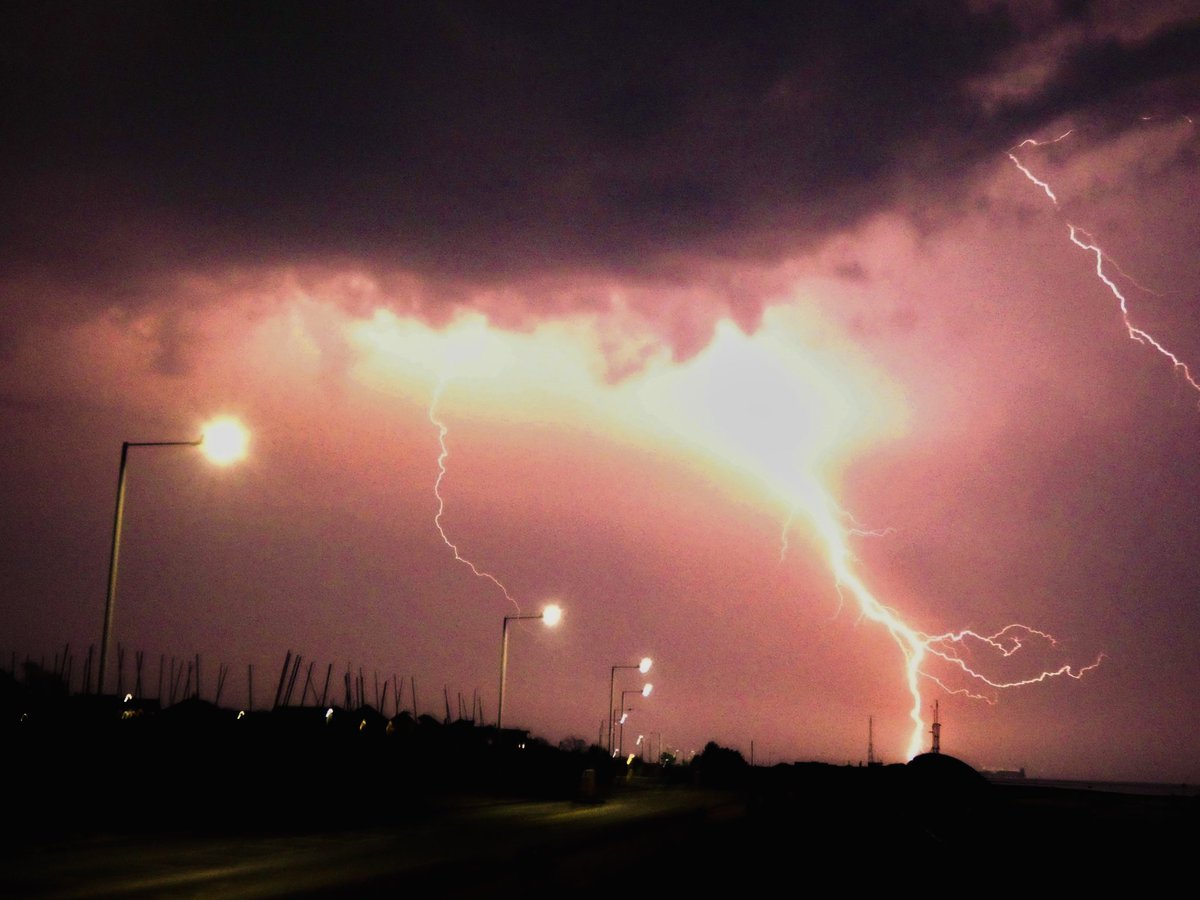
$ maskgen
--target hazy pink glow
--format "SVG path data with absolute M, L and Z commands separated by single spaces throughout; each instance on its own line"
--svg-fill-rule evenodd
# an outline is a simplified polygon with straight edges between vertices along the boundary
M 100 629 L 117 460 L 122 441 L 192 438 L 213 414 L 237 416 L 253 437 L 239 464 L 215 468 L 197 454 L 143 454 L 130 464 L 116 640 L 156 678 L 160 655 L 231 667 L 225 701 L 262 705 L 285 654 L 409 681 L 412 706 L 441 718 L 444 698 L 479 697 L 493 720 L 502 617 L 557 601 L 566 612 L 558 628 L 512 622 L 504 718 L 551 741 L 603 732 L 611 666 L 653 656 L 655 690 L 636 724 L 685 756 L 711 739 L 770 761 L 863 759 L 870 716 L 876 749 L 891 763 L 926 747 L 930 701 L 940 699 L 942 749 L 977 766 L 1052 775 L 1200 782 L 1194 728 L 1200 714 L 1200 517 L 1196 236 L 1200 221 L 1194 18 L 1173 5 L 895 5 L 718 17 L 704 4 L 677 16 L 647 5 L 631 30 L 618 10 L 561 8 L 562 32 L 530 17 L 417 2 L 397 6 L 391 28 L 333 12 L 276 10 L 233 32 L 218 15 L 198 24 L 167 9 L 148 22 L 126 5 L 88 7 L 67 24 L 14 8 L 7 35 L 12 133 L 0 148 L 12 178 L 0 272 L 9 308 L 0 328 L 0 462 L 4 668 L 71 657 L 74 686 Z M 307 50 L 354 46 L 357 66 Z M 211 54 L 221 43 L 281 52 Z

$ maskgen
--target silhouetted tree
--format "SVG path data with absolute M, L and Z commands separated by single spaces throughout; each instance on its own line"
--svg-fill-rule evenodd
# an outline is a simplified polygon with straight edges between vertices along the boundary
M 730 748 L 723 748 L 712 740 L 706 744 L 702 753 L 693 759 L 692 763 L 698 782 L 705 785 L 726 787 L 739 785 L 745 782 L 749 768 L 741 753 Z

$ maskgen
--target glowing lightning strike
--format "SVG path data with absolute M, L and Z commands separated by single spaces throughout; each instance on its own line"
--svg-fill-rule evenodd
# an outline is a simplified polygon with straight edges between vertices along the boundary
M 1022 164 L 1013 151 L 1026 146 L 1043 146 L 1057 143 L 1065 139 L 1074 132 L 1072 128 L 1055 139 L 1047 141 L 1038 141 L 1034 139 L 1027 139 L 1006 153 L 1016 166 L 1030 181 L 1043 190 L 1056 207 L 1060 206 L 1059 202 L 1049 184 L 1037 178 L 1027 167 Z
M 441 522 L 445 507 L 444 500 L 440 491 L 442 482 L 446 475 L 446 461 L 449 455 L 446 440 L 449 428 L 438 418 L 437 407 L 446 386 L 446 380 L 443 376 L 439 381 L 431 398 L 428 414 L 429 421 L 438 429 L 440 451 L 437 462 L 439 472 L 434 484 L 434 493 L 438 504 L 438 508 L 434 518 L 434 523 L 443 541 L 452 551 L 456 560 L 468 566 L 476 576 L 490 581 L 500 589 L 506 599 L 510 601 L 519 613 L 521 608 L 502 582 L 493 575 L 480 569 L 470 560 L 461 555 L 456 544 L 449 539 Z
M 972 668 L 961 652 L 974 642 L 1007 658 L 1020 650 L 1027 639 L 1034 638 L 1056 645 L 1055 639 L 1047 633 L 1019 624 L 1011 624 L 991 635 L 982 635 L 969 630 L 933 635 L 923 633 L 909 626 L 896 611 L 880 601 L 850 567 L 854 557 L 846 540 L 852 532 L 841 525 L 844 513 L 811 474 L 806 477 L 797 506 L 804 505 L 826 549 L 839 594 L 846 589 L 857 602 L 862 616 L 884 626 L 900 648 L 906 660 L 906 680 L 912 700 L 910 715 L 913 727 L 906 753 L 909 759 L 920 753 L 926 729 L 919 683 L 921 677 L 929 678 L 949 693 L 962 694 L 992 703 L 988 697 L 963 689 L 953 690 L 922 668 L 930 657 L 936 657 L 959 669 L 966 676 L 995 690 L 1024 686 L 1064 675 L 1077 680 L 1101 663 L 1102 653 L 1089 665 L 1077 668 L 1067 665 L 1016 681 L 999 681 L 991 679 Z
M 1130 339 L 1153 348 L 1168 360 L 1194 390 L 1200 393 L 1200 384 L 1186 363 L 1146 331 L 1133 324 L 1129 312 L 1127 300 L 1114 280 L 1109 277 L 1105 270 L 1105 263 L 1109 262 L 1120 272 L 1120 267 L 1112 264 L 1090 234 L 1066 220 L 1070 241 L 1079 248 L 1094 255 L 1096 262 L 1096 275 L 1118 302 L 1124 326 Z M 1059 201 L 1048 183 L 1036 177 L 1015 155 L 1014 150 L 1027 146 L 1043 146 L 1065 140 L 1073 131 L 1068 131 L 1053 140 L 1040 142 L 1034 139 L 1026 139 L 1006 154 L 1031 183 L 1043 190 L 1053 203 L 1056 209 L 1060 208 Z M 1130 277 L 1131 282 L 1140 288 Z
M 1185 363 L 1147 332 L 1132 323 L 1125 298 L 1114 281 L 1108 277 L 1104 270 L 1105 255 L 1099 246 L 1094 243 L 1080 239 L 1079 235 L 1084 235 L 1090 239 L 1091 235 L 1068 222 L 1069 236 L 1072 243 L 1084 250 L 1094 254 L 1096 261 L 1096 275 L 1107 286 L 1118 302 L 1127 333 L 1131 339 L 1143 344 L 1148 344 L 1169 360 L 1174 368 L 1179 371 L 1195 391 L 1200 392 L 1200 386 L 1186 363 Z

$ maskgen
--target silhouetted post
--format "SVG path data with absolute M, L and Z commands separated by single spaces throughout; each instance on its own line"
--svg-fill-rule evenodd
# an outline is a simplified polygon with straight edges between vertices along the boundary
M 279 707 L 287 675 L 291 660 L 291 651 L 289 650 L 286 655 L 275 697 L 273 707 L 275 710 Z
M 448 686 L 444 684 L 444 696 L 445 718 L 445 724 L 450 724 L 451 720 L 451 713 L 448 694 Z
M 214 705 L 219 707 L 224 684 L 228 673 L 228 666 L 219 662 L 217 687 L 214 701 Z
M 394 705 L 394 710 L 393 717 L 398 716 L 401 701 L 400 692 L 400 686 L 397 681 L 397 677 L 395 673 L 393 673 L 393 693 L 394 697 L 393 701 Z
M 297 654 L 294 659 L 291 673 L 288 682 L 283 701 L 285 707 L 290 705 L 290 701 L 294 690 L 294 686 L 302 660 L 301 654 Z
M 135 683 L 134 696 L 140 699 L 143 695 L 142 674 L 144 659 L 144 651 L 139 650 L 135 652 Z
M 316 661 L 310 661 L 306 673 L 306 680 L 303 687 L 300 706 L 305 706 L 309 689 L 312 682 L 312 671 Z M 316 699 L 315 685 L 313 688 L 314 700 Z
M 332 663 L 329 663 L 327 669 L 327 673 L 321 697 L 321 701 L 320 706 L 325 707 L 326 706 L 332 670 Z
M 163 672 L 165 660 L 165 654 L 160 654 L 160 663 L 158 671 L 157 701 L 161 708 L 163 697 Z

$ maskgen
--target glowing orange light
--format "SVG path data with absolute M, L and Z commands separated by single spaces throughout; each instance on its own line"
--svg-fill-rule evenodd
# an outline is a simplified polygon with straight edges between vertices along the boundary
M 200 450 L 216 465 L 227 465 L 240 460 L 246 455 L 249 438 L 248 431 L 236 420 L 227 416 L 213 420 L 203 428 Z

